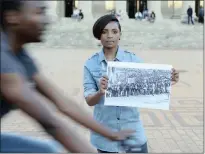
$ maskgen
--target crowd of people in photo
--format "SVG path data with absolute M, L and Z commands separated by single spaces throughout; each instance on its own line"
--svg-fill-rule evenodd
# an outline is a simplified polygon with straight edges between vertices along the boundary
M 115 75 L 116 75 L 115 79 L 111 78 L 109 81 L 109 85 L 106 93 L 106 97 L 126 97 L 143 95 L 144 96 L 150 95 L 153 96 L 163 94 L 168 94 L 168 96 L 170 92 L 171 76 L 171 72 L 166 70 L 162 70 L 144 69 L 127 69 L 115 68 L 115 72 L 116 71 Z M 110 73 L 115 73 L 113 72 L 112 72 Z M 110 75 L 109 76 L 113 76 L 111 75 Z

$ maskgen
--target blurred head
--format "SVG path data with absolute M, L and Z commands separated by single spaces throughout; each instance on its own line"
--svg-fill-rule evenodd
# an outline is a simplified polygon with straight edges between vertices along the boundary
M 45 27 L 48 23 L 48 18 L 45 13 L 46 6 L 45 2 L 41 1 L 36 1 L 16 0 L 1 0 L 1 6 L 2 6 L 0 11 L 1 25 L 2 29 L 6 32 L 13 33 L 18 37 L 22 39 L 25 43 L 36 42 L 40 42 L 41 40 L 41 36 L 43 33 L 45 29 Z
M 101 17 L 96 21 L 96 22 L 93 27 L 93 34 L 96 39 L 100 40 L 104 48 L 113 48 L 117 46 L 118 46 L 121 35 L 121 28 L 120 24 L 118 20 L 115 16 L 111 15 L 106 15 Z

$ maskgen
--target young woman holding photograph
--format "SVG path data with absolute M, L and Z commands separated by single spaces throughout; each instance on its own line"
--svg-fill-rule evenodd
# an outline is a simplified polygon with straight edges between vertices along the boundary
M 132 129 L 136 130 L 136 131 L 132 138 L 127 140 L 125 144 L 135 145 L 139 148 L 134 152 L 141 153 L 148 153 L 147 140 L 142 122 L 140 119 L 140 114 L 137 108 L 130 107 L 108 106 L 104 106 L 104 97 L 108 82 L 108 77 L 104 74 L 106 74 L 107 61 L 132 62 L 141 63 L 143 61 L 133 53 L 124 50 L 119 47 L 119 43 L 121 35 L 121 28 L 120 24 L 118 20 L 115 16 L 111 15 L 106 15 L 99 18 L 96 22 L 93 27 L 93 34 L 96 39 L 100 40 L 103 46 L 102 50 L 94 55 L 86 61 L 84 68 L 84 94 L 86 101 L 89 106 L 94 106 L 94 118 L 99 122 L 105 126 L 115 131 L 126 129 Z M 91 132 L 91 142 L 97 149 L 99 153 L 111 153 L 126 152 L 130 152 L 123 148 L 121 141 L 111 141 L 100 135 L 94 132 Z M 177 82 L 179 77 L 177 72 L 173 69 L 172 76 L 172 80 Z

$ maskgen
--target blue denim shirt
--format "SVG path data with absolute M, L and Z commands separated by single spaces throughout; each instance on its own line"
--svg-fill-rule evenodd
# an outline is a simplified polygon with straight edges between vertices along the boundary
M 139 112 L 137 108 L 129 107 L 124 107 L 104 106 L 104 97 L 102 97 L 99 102 L 99 103 L 95 105 L 94 110 L 94 119 L 106 126 L 114 131 L 117 131 L 125 129 L 133 129 L 137 132 L 134 134 L 135 140 L 126 141 L 132 144 L 138 144 L 139 146 L 145 144 L 147 141 L 144 130 L 142 122 L 141 123 Z M 84 98 L 97 92 L 99 88 L 99 81 L 103 74 L 106 74 L 106 70 L 107 64 L 103 51 L 102 50 L 98 53 L 94 54 L 91 58 L 86 61 L 84 68 Z M 120 145 L 120 141 L 112 141 L 94 132 L 91 132 L 91 142 L 97 149 L 110 152 L 119 152 L 123 150 Z M 118 47 L 118 51 L 114 61 L 127 62 L 134 62 L 139 63 L 143 61 L 132 53 L 123 50 Z

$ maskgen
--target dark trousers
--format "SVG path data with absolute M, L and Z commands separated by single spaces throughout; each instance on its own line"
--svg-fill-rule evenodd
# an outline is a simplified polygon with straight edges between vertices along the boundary
M 148 153 L 148 149 L 147 144 L 146 142 L 145 144 L 141 146 L 141 150 L 139 151 L 132 151 L 134 152 L 130 151 L 126 151 L 126 153 Z M 103 151 L 98 149 L 98 153 L 119 153 L 117 152 L 113 152 Z
M 199 21 L 197 22 L 201 23 L 204 23 L 204 17 L 203 16 L 199 16 Z
M 190 19 L 193 25 L 194 24 L 192 16 L 188 16 L 188 25 L 190 23 Z

